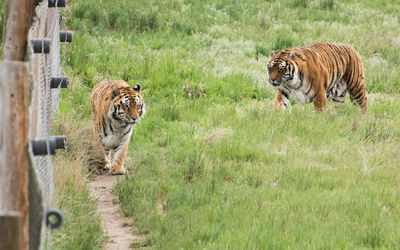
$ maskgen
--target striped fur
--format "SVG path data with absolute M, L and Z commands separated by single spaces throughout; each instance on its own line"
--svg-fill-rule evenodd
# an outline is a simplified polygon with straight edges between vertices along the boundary
M 276 54 L 272 51 L 271 58 L 268 63 L 269 82 L 278 89 L 275 99 L 275 107 L 285 109 L 289 106 L 289 99 L 293 99 L 302 104 L 306 103 L 313 102 L 316 110 L 321 111 L 325 109 L 327 100 L 331 100 L 335 102 L 344 103 L 346 92 L 349 92 L 351 100 L 359 105 L 364 114 L 367 110 L 367 106 L 366 85 L 362 60 L 359 54 L 352 46 L 341 43 L 319 43 L 308 47 L 304 47 L 285 49 Z
M 125 82 L 121 80 L 115 81 L 103 81 L 99 83 L 93 88 L 91 96 L 91 104 L 93 111 L 94 134 L 97 145 L 104 151 L 104 156 L 105 164 L 104 169 L 110 169 L 111 174 L 125 174 L 126 172 L 123 165 L 129 142 L 132 133 L 132 129 L 145 113 L 145 105 L 142 97 L 140 94 L 140 85 L 136 85 L 133 89 Z M 114 151 L 113 157 L 111 159 L 111 151 Z

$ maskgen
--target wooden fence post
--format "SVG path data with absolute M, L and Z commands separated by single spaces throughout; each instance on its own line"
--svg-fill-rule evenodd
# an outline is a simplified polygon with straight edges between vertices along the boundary
M 18 250 L 22 249 L 22 217 L 20 213 L 15 211 L 10 211 L 6 212 L 0 211 L 0 249 L 14 250 Z
M 0 210 L 5 211 L 17 211 L 21 213 L 23 229 L 22 232 L 22 249 L 28 249 L 28 212 L 29 208 L 28 199 L 28 178 L 29 170 L 28 166 L 29 162 L 28 146 L 29 104 L 30 86 L 29 67 L 28 63 L 11 61 L 2 61 L 0 64 L 0 112 L 1 116 L 0 123 L 0 181 L 1 185 L 0 192 Z M 5 232 L 0 231 L 0 242 L 2 236 Z M 17 235 L 16 242 L 20 239 Z M 5 228 L 0 227 L 1 231 Z
M 7 60 L 24 61 L 26 53 L 27 43 L 28 31 L 30 27 L 32 18 L 34 14 L 34 9 L 39 2 L 36 0 L 6 0 L 5 3 L 4 22 L 3 26 L 2 49 L 2 59 Z

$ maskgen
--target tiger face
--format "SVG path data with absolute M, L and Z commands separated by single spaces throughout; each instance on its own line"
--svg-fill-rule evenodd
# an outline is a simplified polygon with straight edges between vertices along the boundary
M 113 105 L 110 105 L 110 112 L 112 112 L 112 117 L 117 121 L 122 122 L 126 124 L 135 124 L 139 121 L 141 117 L 144 112 L 144 103 L 142 98 L 140 94 L 140 85 L 138 85 L 134 88 L 127 87 L 121 88 L 117 88 L 113 85 L 112 91 Z
M 277 87 L 283 84 L 289 82 L 287 81 L 292 80 L 295 72 L 295 66 L 292 64 L 291 59 L 294 58 L 294 54 L 290 53 L 289 57 L 280 55 L 280 54 L 276 55 L 275 52 L 271 52 L 271 55 L 273 57 L 269 60 L 268 64 L 267 69 L 269 76 L 269 81 L 273 87 Z

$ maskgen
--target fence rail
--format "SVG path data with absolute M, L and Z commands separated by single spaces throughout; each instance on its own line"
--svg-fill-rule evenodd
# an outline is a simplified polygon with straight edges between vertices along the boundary
M 5 35 L 3 36 L 3 59 L 22 61 L 20 57 L 9 56 L 21 47 L 10 49 L 15 43 L 4 40 L 8 37 L 13 37 L 11 26 L 18 28 L 25 22 L 29 22 L 29 30 L 24 30 L 25 42 L 17 41 L 24 45 L 25 62 L 17 62 L 3 61 L 0 65 L 0 112 L 5 113 L 4 119 L 0 120 L 0 182 L 7 187 L 0 190 L 0 221 L 7 221 L 11 223 L 22 223 L 22 249 L 43 249 L 47 242 L 47 249 L 50 249 L 51 235 L 51 230 L 59 226 L 62 219 L 61 211 L 53 208 L 52 200 L 54 192 L 53 175 L 51 156 L 58 149 L 65 148 L 66 140 L 65 136 L 57 136 L 51 135 L 52 123 L 58 109 L 61 89 L 68 87 L 68 78 L 64 76 L 63 64 L 60 56 L 61 44 L 72 41 L 71 32 L 60 32 L 60 24 L 62 19 L 58 7 L 65 7 L 65 0 L 46 0 L 39 3 L 38 0 L 25 1 L 9 0 L 6 3 L 6 19 L 4 25 Z M 24 20 L 9 13 L 22 7 L 17 5 L 22 3 L 26 7 L 31 6 L 36 16 L 32 18 L 32 10 L 24 10 Z M 7 245 L 2 245 L 3 240 L 9 236 L 6 230 L 0 227 L 0 249 Z M 14 162 L 6 159 L 13 158 L 19 159 L 20 155 L 26 162 Z M 16 247 L 19 243 L 19 235 L 6 242 L 14 242 Z M 13 219 L 8 214 L 21 216 L 21 220 Z M 16 142 L 10 142 L 13 138 L 19 136 L 23 138 Z M 22 185 L 22 188 L 15 189 L 15 185 Z M 13 205 L 17 201 L 24 204 Z M 21 227 L 14 225 L 15 230 Z M 65 46 L 62 53 L 66 53 Z M 15 22 L 14 18 L 20 19 Z M 14 123 L 9 121 L 14 119 Z M 21 136 L 21 131 L 25 133 Z M 3 229 L 5 233 L 2 237 Z

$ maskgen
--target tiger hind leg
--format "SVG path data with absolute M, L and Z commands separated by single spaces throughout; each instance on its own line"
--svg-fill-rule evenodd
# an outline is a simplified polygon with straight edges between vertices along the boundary
M 365 114 L 367 111 L 367 103 L 366 86 L 365 81 L 364 79 L 360 79 L 358 83 L 355 84 L 355 88 L 354 86 L 351 90 L 350 88 L 348 89 L 350 96 L 351 101 L 359 105 L 361 109 L 361 113 Z
M 349 87 L 349 92 L 351 101 L 359 105 L 361 110 L 361 111 L 357 116 L 354 121 L 352 126 L 351 131 L 356 131 L 358 127 L 358 125 L 363 116 L 367 111 L 367 102 L 366 87 L 365 80 L 366 79 L 362 78 L 354 85 L 356 86 L 351 89 Z
M 128 143 L 126 143 L 126 144 L 122 146 L 117 148 L 114 153 L 112 166 L 110 172 L 113 175 L 125 175 L 126 173 L 126 171 L 123 166 L 128 147 Z

